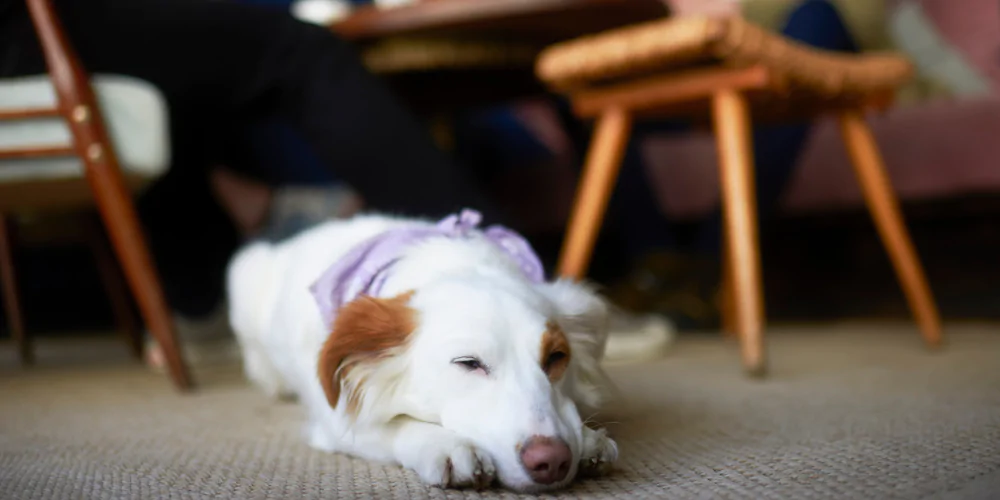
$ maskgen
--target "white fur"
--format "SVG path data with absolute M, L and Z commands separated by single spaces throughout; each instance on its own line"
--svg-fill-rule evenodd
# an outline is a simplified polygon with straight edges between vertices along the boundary
M 397 226 L 431 224 L 427 221 L 370 215 L 325 223 L 279 244 L 254 243 L 236 254 L 228 272 L 230 319 L 244 354 L 246 376 L 271 396 L 297 396 L 308 410 L 307 439 L 315 448 L 400 464 L 415 471 L 425 482 L 443 486 L 479 486 L 495 478 L 511 489 L 532 492 L 564 486 L 578 473 L 603 473 L 617 457 L 617 446 L 602 432 L 584 427 L 580 412 L 586 417 L 600 405 L 604 378 L 599 366 L 607 333 L 607 307 L 591 289 L 568 280 L 536 285 L 528 281 L 506 255 L 484 239 L 434 238 L 407 248 L 392 270 L 380 295 L 387 298 L 414 290 L 408 305 L 417 312 L 417 326 L 405 346 L 373 363 L 360 365 L 350 372 L 351 380 L 364 380 L 357 418 L 345 412 L 346 390 L 335 409 L 328 404 L 316 372 L 321 347 L 329 335 L 308 288 L 327 268 L 359 242 Z M 573 465 L 566 480 L 545 487 L 532 481 L 521 464 L 518 449 L 532 435 L 564 439 L 573 453 Z M 570 365 L 561 380 L 551 383 L 539 364 L 541 340 L 548 321 L 558 322 L 571 343 Z M 465 370 L 451 361 L 462 356 L 477 356 L 490 366 L 489 374 Z

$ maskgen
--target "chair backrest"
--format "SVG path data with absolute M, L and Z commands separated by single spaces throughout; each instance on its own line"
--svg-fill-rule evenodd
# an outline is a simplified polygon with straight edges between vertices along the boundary
M 26 0 L 29 13 L 41 46 L 50 78 L 56 94 L 56 107 L 47 107 L 0 110 L 0 120 L 19 120 L 61 117 L 71 132 L 72 144 L 0 149 L 0 160 L 77 156 L 84 166 L 85 176 L 92 186 L 94 182 L 123 182 L 116 156 L 109 139 L 106 127 L 87 74 L 71 45 L 50 0 Z M 0 211 L 22 204 L 33 204 L 33 200 L 20 191 L 0 190 Z M 47 205 L 57 198 L 80 198 L 79 190 L 69 185 L 74 182 L 62 182 L 53 195 L 46 196 L 48 201 L 40 204 Z M 71 204 L 81 201 L 73 200 Z

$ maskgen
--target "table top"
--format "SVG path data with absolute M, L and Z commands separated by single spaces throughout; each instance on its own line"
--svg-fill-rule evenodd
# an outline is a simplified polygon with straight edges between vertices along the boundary
M 663 17 L 668 13 L 662 0 L 418 0 L 414 4 L 381 10 L 373 6 L 361 7 L 345 19 L 333 24 L 332 29 L 348 40 L 364 41 L 397 36 L 438 36 L 480 38 L 496 38 L 547 43 Z

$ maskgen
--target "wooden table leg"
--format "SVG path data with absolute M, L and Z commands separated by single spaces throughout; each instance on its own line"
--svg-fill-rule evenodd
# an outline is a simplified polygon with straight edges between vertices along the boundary
M 840 130 L 869 209 L 894 267 L 911 309 L 921 329 L 926 344 L 930 347 L 937 347 L 942 343 L 940 317 L 923 269 L 909 235 L 881 155 L 873 135 L 861 111 L 852 109 L 839 114 Z
M 84 157 L 86 174 L 104 225 L 147 327 L 163 352 L 169 375 L 177 388 L 183 390 L 190 389 L 193 384 L 179 347 L 172 316 L 165 299 L 159 277 L 154 266 L 135 208 L 120 172 L 112 161 L 112 153 L 97 147 L 93 153 Z
M 17 349 L 21 365 L 29 365 L 34 363 L 34 354 L 30 339 L 27 335 L 23 320 L 23 313 L 17 283 L 16 272 L 14 264 L 14 255 L 15 224 L 13 220 L 5 214 L 0 213 L 0 276 L 4 300 L 4 308 L 10 333 Z
M 611 194 L 615 185 L 631 128 L 631 117 L 625 109 L 613 108 L 604 112 L 598 119 L 577 191 L 558 267 L 558 273 L 564 277 L 581 279 L 586 273 Z
M 726 239 L 729 247 L 722 255 L 730 259 L 729 266 L 736 324 L 744 367 L 751 376 L 762 376 L 767 372 L 763 341 L 764 313 L 761 273 L 761 265 L 758 242 L 756 208 L 754 187 L 750 116 L 746 98 L 739 92 L 726 90 L 715 94 L 712 101 L 713 117 L 719 155 Z

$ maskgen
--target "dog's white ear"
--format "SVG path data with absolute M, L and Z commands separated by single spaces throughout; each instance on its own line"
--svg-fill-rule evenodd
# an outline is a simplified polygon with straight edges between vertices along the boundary
M 361 296 L 339 310 L 330 335 L 324 344 L 318 360 L 318 375 L 329 405 L 335 409 L 343 398 L 347 413 L 356 416 L 359 412 L 368 392 L 382 393 L 395 385 L 388 375 L 378 373 L 377 369 L 402 352 L 411 334 L 416 327 L 415 311 L 407 305 L 412 293 L 406 293 L 390 299 L 384 299 Z
M 607 302 L 596 292 L 594 287 L 585 283 L 564 279 L 560 279 L 555 282 L 543 284 L 541 290 L 552 302 L 556 306 L 561 326 L 576 338 L 573 349 L 583 348 L 592 357 L 599 361 L 603 357 L 604 347 L 607 338 L 609 323 L 609 308 Z M 577 343 L 581 344 L 578 348 Z
M 573 354 L 570 368 L 572 372 L 568 386 L 571 396 L 577 404 L 596 411 L 607 398 L 613 390 L 600 365 L 603 356 L 609 328 L 609 308 L 607 302 L 590 285 L 566 279 L 562 279 L 542 285 L 540 289 L 557 308 L 558 320 L 569 341 Z

